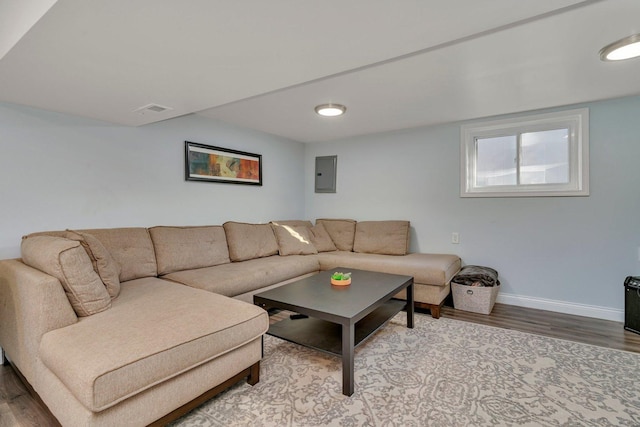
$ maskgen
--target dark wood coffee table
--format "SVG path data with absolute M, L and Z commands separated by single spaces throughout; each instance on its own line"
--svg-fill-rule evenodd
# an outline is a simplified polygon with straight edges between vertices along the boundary
M 343 386 L 343 394 L 349 396 L 354 393 L 354 349 L 368 337 L 406 307 L 408 328 L 413 328 L 414 314 L 413 287 L 413 277 L 337 267 L 283 286 L 254 295 L 254 303 L 264 308 L 279 308 L 310 316 L 302 319 L 285 319 L 270 326 L 268 334 L 299 344 L 337 355 L 342 356 Z M 335 286 L 330 284 L 330 277 L 334 271 L 352 272 L 352 283 L 347 286 Z M 406 289 L 407 301 L 392 299 L 401 289 Z

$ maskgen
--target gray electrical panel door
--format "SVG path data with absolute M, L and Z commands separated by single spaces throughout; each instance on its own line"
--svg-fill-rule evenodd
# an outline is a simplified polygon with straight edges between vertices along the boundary
M 333 156 L 324 156 L 316 157 L 315 164 L 315 193 L 336 193 L 336 180 L 337 160 L 337 156 Z

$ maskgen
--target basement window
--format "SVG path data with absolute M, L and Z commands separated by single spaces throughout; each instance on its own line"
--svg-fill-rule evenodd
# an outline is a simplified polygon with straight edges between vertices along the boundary
M 461 129 L 461 197 L 522 197 L 545 196 L 589 196 L 588 155 L 588 142 L 589 118 L 588 109 L 573 110 L 464 125 Z

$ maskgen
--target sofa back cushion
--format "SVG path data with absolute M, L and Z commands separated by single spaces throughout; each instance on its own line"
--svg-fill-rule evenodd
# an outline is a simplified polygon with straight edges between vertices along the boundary
M 277 221 L 272 221 L 271 224 L 275 223 L 280 225 L 297 226 L 304 226 L 310 228 L 314 225 L 308 220 L 279 220 Z
M 111 298 L 101 279 L 94 270 L 91 260 L 79 241 L 59 237 L 45 236 L 24 237 L 21 244 L 21 254 L 23 262 L 58 279 L 62 285 L 71 305 L 78 316 L 88 316 L 105 310 L 111 307 Z
M 100 241 L 113 257 L 120 267 L 120 281 L 122 282 L 139 278 L 157 276 L 157 268 L 154 248 L 147 228 L 112 228 L 110 229 L 100 229 L 80 230 L 83 232 L 93 235 Z
M 336 246 L 322 223 L 319 223 L 309 229 L 311 241 L 315 247 L 318 252 L 323 252 L 334 251 L 338 250 Z
M 353 252 L 392 255 L 404 255 L 408 254 L 410 221 L 365 221 L 356 223 Z
M 213 266 L 230 262 L 229 253 L 224 228 L 220 226 L 176 227 L 165 226 L 159 226 L 148 229 L 154 246 L 157 263 L 158 275 L 165 275 L 173 272 Z
M 272 222 L 271 224 L 277 240 L 279 249 L 279 254 L 283 256 L 292 255 L 302 255 L 317 254 L 317 250 L 311 241 L 310 228 L 306 225 L 287 225 L 276 222 Z
M 120 267 L 111 255 L 96 237 L 88 233 L 77 231 L 67 230 L 64 237 L 73 240 L 79 241 L 81 245 L 85 250 L 91 261 L 95 272 L 99 275 L 109 294 L 112 299 L 117 297 L 120 292 L 120 282 L 119 278 L 120 272 Z
M 226 235 L 230 259 L 235 262 L 264 257 L 278 254 L 278 244 L 272 228 L 270 224 L 253 224 L 234 222 L 227 222 L 223 224 Z
M 332 240 L 338 250 L 347 251 L 352 251 L 354 242 L 356 222 L 355 220 L 347 219 L 317 219 L 316 224 L 322 223 Z

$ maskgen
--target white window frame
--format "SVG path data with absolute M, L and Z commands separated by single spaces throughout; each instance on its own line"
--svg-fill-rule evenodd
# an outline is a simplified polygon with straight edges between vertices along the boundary
M 578 109 L 499 120 L 468 124 L 461 127 L 461 142 L 460 197 L 537 197 L 560 196 L 589 196 L 589 112 L 587 108 Z M 477 139 L 514 135 L 524 133 L 558 129 L 569 128 L 569 183 L 563 184 L 505 185 L 479 187 L 475 186 L 476 178 L 476 160 L 477 156 L 476 145 Z

